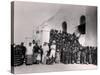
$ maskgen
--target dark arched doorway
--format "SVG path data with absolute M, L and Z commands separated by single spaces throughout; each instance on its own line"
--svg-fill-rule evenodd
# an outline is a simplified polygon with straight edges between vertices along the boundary
M 83 14 L 80 18 L 80 25 L 78 25 L 78 30 L 80 34 L 85 34 L 86 32 L 86 18 Z
M 65 21 L 63 22 L 62 23 L 62 30 L 63 32 L 67 32 L 67 22 Z

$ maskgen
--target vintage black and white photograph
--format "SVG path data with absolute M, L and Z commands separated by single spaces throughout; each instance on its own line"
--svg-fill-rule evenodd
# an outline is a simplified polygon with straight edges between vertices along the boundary
M 15 1 L 11 2 L 11 49 L 11 67 L 12 73 L 19 74 L 32 73 L 51 72 L 67 71 L 86 70 L 92 70 L 97 69 L 97 64 L 98 66 L 97 59 L 97 12 L 97 6 L 80 5 L 64 4 L 51 3 L 31 2 L 18 1 Z

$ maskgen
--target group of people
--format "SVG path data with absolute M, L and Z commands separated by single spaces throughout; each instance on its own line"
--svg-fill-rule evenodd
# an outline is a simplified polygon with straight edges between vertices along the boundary
M 57 30 L 53 30 L 53 28 L 50 33 L 50 42 L 51 44 L 54 39 L 56 42 L 56 52 L 57 54 L 59 50 L 60 56 L 60 62 L 64 63 L 65 64 L 74 64 L 72 63 L 81 64 L 93 64 L 97 65 L 97 47 L 89 46 L 82 46 L 79 42 L 79 37 L 77 37 L 75 33 L 71 34 L 66 32 L 62 32 Z
M 71 34 L 64 32 L 59 32 L 56 30 L 51 30 L 50 33 L 50 39 L 49 43 L 45 42 L 44 42 L 43 46 L 41 45 L 39 46 L 37 42 L 34 39 L 31 43 L 30 41 L 27 46 L 24 46 L 24 43 L 21 43 L 21 45 L 17 45 L 15 46 L 14 44 L 12 45 L 13 51 L 12 51 L 14 55 L 12 56 L 14 60 L 12 64 L 16 66 L 16 63 L 20 61 L 22 62 L 21 64 L 25 63 L 27 65 L 38 64 L 42 63 L 40 64 L 52 64 L 57 63 L 72 64 L 76 63 L 77 64 L 93 64 L 97 65 L 97 47 L 91 47 L 87 46 L 87 48 L 85 45 L 85 47 L 81 45 L 80 44 L 78 40 L 78 36 L 77 38 L 75 34 L 73 34 L 75 33 Z
M 35 40 L 31 41 L 33 42 L 29 42 L 27 46 L 26 45 L 25 47 L 23 42 L 19 45 L 12 44 L 11 46 L 11 50 L 12 54 L 11 52 L 12 56 L 11 55 L 12 59 L 12 66 L 16 66 L 21 65 L 24 63 L 27 65 L 38 64 L 42 63 L 43 64 L 47 64 L 47 60 L 48 58 L 52 58 L 52 56 L 55 57 L 55 53 L 56 45 L 55 46 L 53 42 L 51 47 L 52 49 L 51 53 L 50 51 L 49 44 L 46 42 L 44 42 L 43 46 L 40 45 L 39 47 L 38 43 L 35 42 Z M 49 53 L 49 57 L 48 55 Z
M 50 33 L 50 37 L 49 42 L 44 42 L 44 44 L 43 45 L 39 45 L 38 42 L 37 43 L 34 39 L 31 43 L 30 41 L 25 47 L 23 42 L 22 44 L 21 42 L 21 45 L 16 45 L 12 44 L 11 46 L 12 64 L 14 66 L 20 65 L 24 63 L 27 65 L 38 64 L 42 63 L 40 64 L 52 64 L 57 63 L 72 64 L 76 63 L 77 64 L 92 64 L 97 65 L 97 47 L 89 46 L 82 46 L 82 44 L 80 44 L 79 39 L 81 35 L 85 35 L 86 30 L 85 29 L 86 23 L 86 19 L 85 15 L 82 15 L 80 18 L 80 25 L 77 26 L 77 31 L 75 32 L 78 32 L 78 36 L 77 37 L 77 33 L 74 32 L 73 34 L 67 33 L 67 23 L 65 20 L 62 24 L 63 31 L 62 29 L 62 31 L 58 31 L 58 30 L 51 29 Z
M 55 58 L 56 46 L 55 42 L 54 40 L 50 46 L 47 42 L 44 42 L 43 47 L 41 44 L 39 47 L 38 43 L 37 43 L 33 40 L 32 44 L 31 41 L 28 46 L 25 48 L 27 48 L 26 51 L 26 58 L 25 56 L 26 61 L 26 65 L 30 64 L 28 65 L 36 64 L 40 64 L 40 63 L 44 64 L 48 64 L 47 61 L 47 60 L 53 58 L 51 57 Z

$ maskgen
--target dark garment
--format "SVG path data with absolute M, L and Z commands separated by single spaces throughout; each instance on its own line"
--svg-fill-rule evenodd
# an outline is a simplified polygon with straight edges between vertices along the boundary
M 23 60 L 23 53 L 22 49 L 20 45 L 17 45 L 14 49 L 14 66 L 17 66 L 22 65 L 24 61 Z
M 40 50 L 41 57 L 41 61 L 39 62 L 42 62 L 42 58 L 43 52 L 42 48 L 38 49 Z
M 32 48 L 34 48 L 34 53 L 38 53 L 39 47 L 40 46 L 36 45 Z
M 73 65 L 74 61 L 74 53 L 71 53 L 71 62 Z
M 87 50 L 86 57 L 86 62 L 89 63 L 89 52 Z
M 25 58 L 26 48 L 25 46 L 21 46 L 22 52 L 23 60 L 24 62 Z
M 21 46 L 22 51 L 25 56 L 26 51 L 26 47 L 25 46 Z
M 33 63 L 36 64 L 37 64 L 37 58 L 39 52 L 41 54 L 41 58 L 42 58 L 43 50 L 38 47 L 40 46 L 36 45 L 33 47 Z
M 65 59 L 65 64 L 68 64 L 69 62 L 69 54 L 70 53 L 66 52 Z

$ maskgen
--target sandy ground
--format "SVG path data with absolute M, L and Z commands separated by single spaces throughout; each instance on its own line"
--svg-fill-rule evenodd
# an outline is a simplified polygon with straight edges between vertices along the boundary
M 65 64 L 59 63 L 61 64 L 46 65 L 41 64 L 37 65 L 27 65 L 29 66 L 24 65 L 16 67 L 14 67 L 15 73 L 16 74 L 30 73 L 38 73 L 47 72 L 51 72 L 64 71 L 70 71 L 75 70 L 73 71 L 78 70 L 92 70 L 97 69 L 97 66 L 90 64 L 89 65 L 85 64 Z

